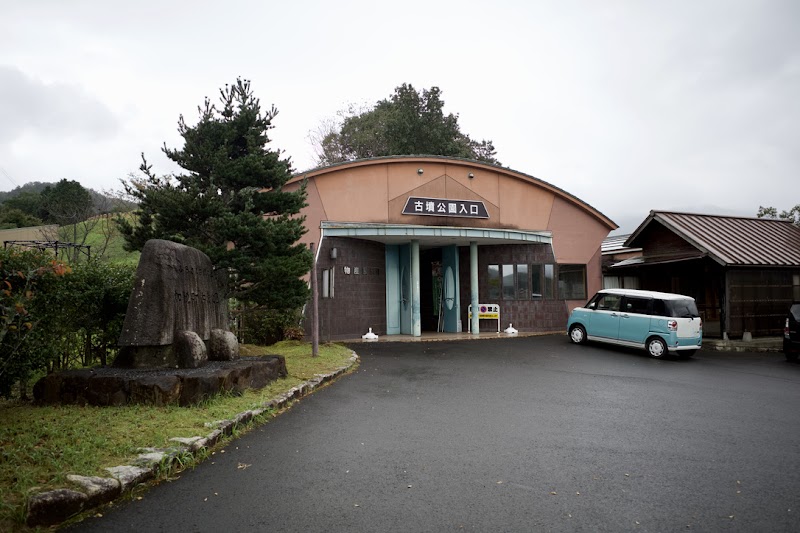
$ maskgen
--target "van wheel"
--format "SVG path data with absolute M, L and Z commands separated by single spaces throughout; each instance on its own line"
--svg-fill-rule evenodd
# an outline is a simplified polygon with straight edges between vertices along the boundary
M 661 338 L 657 337 L 650 338 L 647 343 L 647 350 L 649 355 L 654 358 L 660 358 L 664 357 L 667 353 L 667 347 L 665 343 Z
M 584 327 L 580 325 L 573 325 L 569 331 L 569 336 L 572 343 L 579 344 L 584 344 L 586 341 L 586 332 Z
M 785 352 L 786 360 L 790 362 L 797 362 L 798 360 L 798 355 L 800 355 L 796 352 L 787 352 L 789 351 Z

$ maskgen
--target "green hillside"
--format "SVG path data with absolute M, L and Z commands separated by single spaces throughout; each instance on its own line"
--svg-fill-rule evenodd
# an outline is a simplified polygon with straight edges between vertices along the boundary
M 102 215 L 95 220 L 97 224 L 88 224 L 91 228 L 86 238 L 85 245 L 90 246 L 92 258 L 102 253 L 102 260 L 110 263 L 129 264 L 137 265 L 141 252 L 128 252 L 123 249 L 124 239 L 118 229 L 113 215 Z M 72 235 L 72 226 L 63 226 L 59 232 L 61 236 Z M 86 226 L 78 224 L 78 235 L 82 235 Z M 133 214 L 124 214 L 125 217 L 133 218 Z M 71 241 L 71 238 L 62 240 Z

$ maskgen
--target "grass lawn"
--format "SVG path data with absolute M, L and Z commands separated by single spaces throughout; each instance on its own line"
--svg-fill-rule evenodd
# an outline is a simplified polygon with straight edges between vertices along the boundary
M 319 358 L 311 358 L 311 344 L 294 341 L 285 341 L 269 347 L 240 346 L 242 355 L 280 354 L 286 358 L 288 377 L 274 382 L 260 390 L 247 392 L 241 396 L 222 395 L 194 407 L 156 407 L 132 405 L 123 407 L 37 406 L 16 401 L 0 401 L 0 531 L 18 530 L 24 527 L 26 497 L 29 493 L 71 486 L 65 477 L 70 474 L 108 476 L 103 468 L 128 464 L 139 447 L 169 447 L 169 438 L 204 436 L 211 431 L 203 423 L 223 419 L 229 419 L 238 413 L 255 408 L 317 374 L 329 372 L 343 366 L 352 353 L 345 346 L 333 344 L 321 345 Z

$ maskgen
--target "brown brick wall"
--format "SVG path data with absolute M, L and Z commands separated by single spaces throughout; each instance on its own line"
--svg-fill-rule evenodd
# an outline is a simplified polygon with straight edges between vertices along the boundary
M 558 331 L 565 327 L 568 316 L 568 311 L 564 300 L 490 300 L 488 296 L 488 264 L 556 264 L 551 245 L 531 244 L 529 245 L 508 245 L 478 246 L 479 303 L 495 303 L 500 305 L 501 331 L 507 328 L 510 322 L 518 331 Z M 470 297 L 469 247 L 461 247 L 459 251 L 461 312 L 462 330 L 467 331 L 468 310 Z M 498 323 L 494 320 L 483 320 L 480 324 L 480 331 L 496 331 Z
M 383 244 L 365 240 L 342 238 L 325 238 L 321 246 L 317 268 L 320 294 L 319 307 L 321 342 L 357 338 L 366 333 L 369 327 L 378 335 L 386 335 L 385 248 Z M 564 300 L 509 300 L 489 301 L 488 296 L 488 264 L 554 264 L 555 260 L 550 245 L 533 244 L 525 245 L 479 246 L 479 303 L 499 303 L 501 307 L 501 331 L 511 323 L 520 331 L 557 331 L 565 328 L 568 312 Z M 431 261 L 441 261 L 440 249 L 429 249 L 420 252 L 422 331 L 436 331 L 437 319 L 433 312 L 433 299 L 430 269 Z M 467 330 L 467 313 L 470 295 L 469 246 L 459 248 L 461 313 L 462 329 Z M 334 269 L 334 298 L 321 298 L 323 269 Z M 480 331 L 496 331 L 496 321 L 481 321 Z M 307 306 L 304 328 L 310 338 L 310 306 Z M 332 248 L 337 248 L 337 259 L 330 258 Z M 345 267 L 349 267 L 351 273 L 345 274 Z
M 383 244 L 365 240 L 342 238 L 325 238 L 321 244 L 317 269 L 318 285 L 320 293 L 319 306 L 320 328 L 320 341 L 357 338 L 366 333 L 370 326 L 377 335 L 384 335 L 386 331 L 386 321 L 385 302 L 386 296 L 385 273 L 385 249 Z M 334 269 L 334 298 L 322 298 L 322 276 L 325 269 Z M 306 309 L 305 329 L 309 340 L 311 334 L 310 305 Z M 331 248 L 337 248 L 337 259 L 331 259 Z M 349 268 L 349 274 L 346 273 L 345 267 Z

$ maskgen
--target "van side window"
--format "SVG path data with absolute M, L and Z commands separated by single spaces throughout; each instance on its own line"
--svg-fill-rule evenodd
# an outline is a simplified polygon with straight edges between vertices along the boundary
M 653 299 L 653 314 L 657 316 L 670 316 L 664 301 L 659 299 Z
M 596 309 L 598 310 L 619 311 L 622 297 L 616 294 L 603 294 L 597 301 Z
M 642 314 L 649 314 L 650 300 L 651 299 L 627 296 L 626 295 L 624 302 L 623 312 Z

